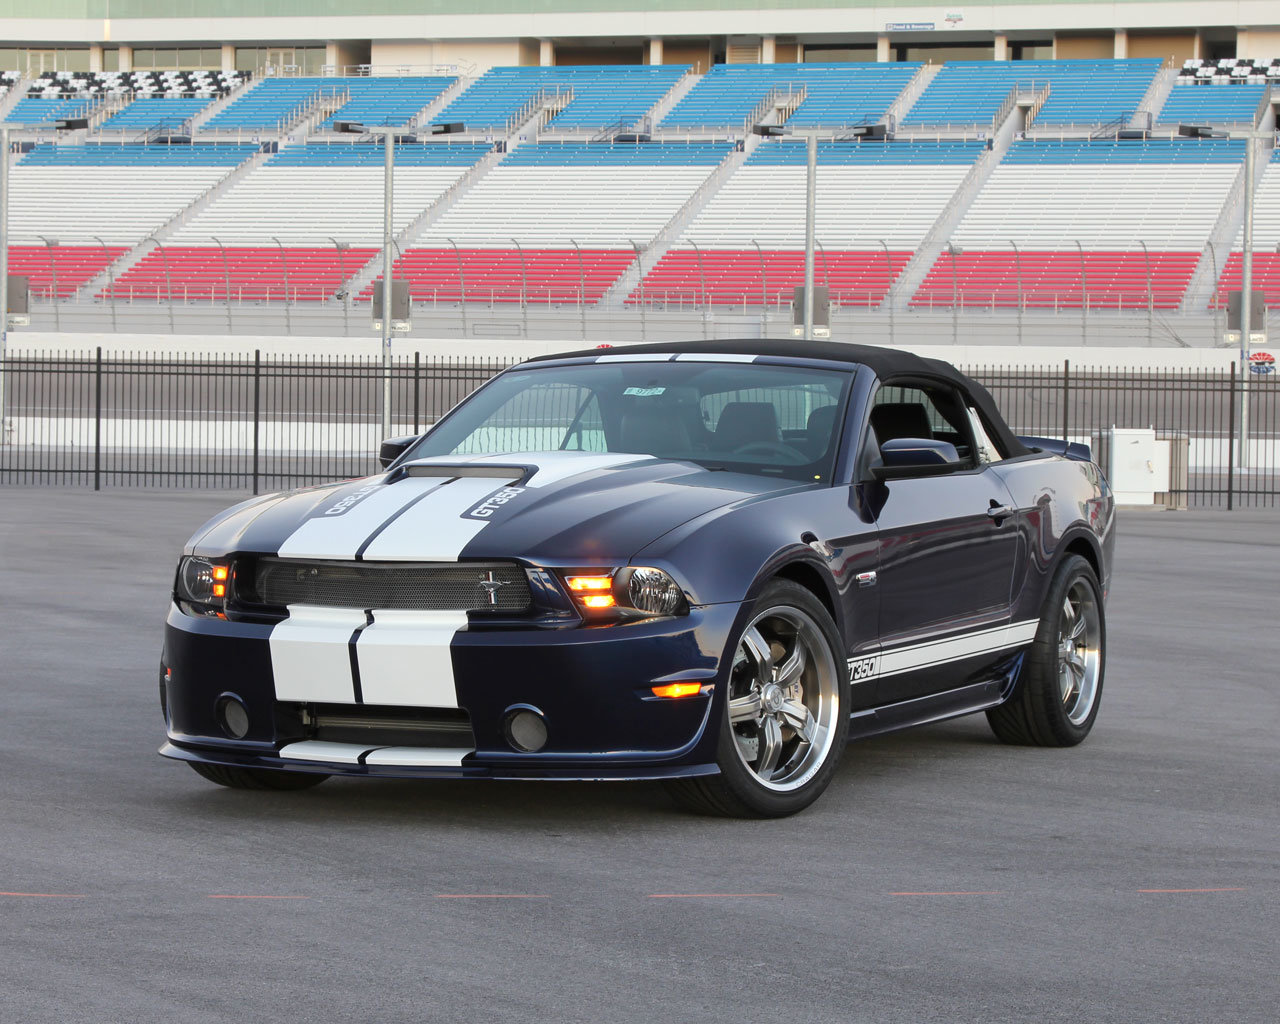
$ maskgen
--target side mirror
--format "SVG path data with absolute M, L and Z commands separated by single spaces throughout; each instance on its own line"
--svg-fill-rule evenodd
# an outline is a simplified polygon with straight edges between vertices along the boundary
M 414 443 L 418 441 L 421 435 L 413 435 L 390 438 L 382 441 L 378 454 L 378 460 L 383 469 L 387 468 L 410 448 Z
M 899 438 L 886 441 L 880 448 L 881 463 L 871 467 L 872 474 L 878 479 L 883 480 L 944 474 L 960 468 L 962 463 L 954 444 L 938 440 L 918 438 Z

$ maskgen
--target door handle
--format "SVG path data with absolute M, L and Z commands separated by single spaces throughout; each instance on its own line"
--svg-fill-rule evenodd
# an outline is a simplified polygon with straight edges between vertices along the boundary
M 998 504 L 995 499 L 991 499 L 990 506 L 987 510 L 986 514 L 997 526 L 1001 525 L 1004 519 L 1012 517 L 1014 513 L 1012 509 L 1007 506 Z

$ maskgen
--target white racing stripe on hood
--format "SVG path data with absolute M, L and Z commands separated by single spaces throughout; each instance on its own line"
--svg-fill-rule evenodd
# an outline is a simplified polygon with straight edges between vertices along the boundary
M 467 512 L 491 494 L 509 484 L 498 478 L 462 476 L 455 479 L 422 499 L 407 513 L 389 524 L 364 550 L 362 557 L 368 561 L 456 561 L 464 549 L 484 528 L 490 520 L 464 517 Z M 625 453 L 537 452 L 421 460 L 423 465 L 507 465 L 536 467 L 522 487 L 538 488 L 599 470 L 635 462 L 653 460 L 653 456 Z
M 370 481 L 368 486 L 377 488 L 340 514 L 326 515 L 324 508 L 307 520 L 280 545 L 278 555 L 285 558 L 339 560 L 352 560 L 365 540 L 385 522 L 411 502 L 446 483 L 446 478 L 412 478 L 385 485 Z M 328 499 L 326 508 L 338 507 L 343 499 L 337 494 Z
M 468 510 L 505 485 L 504 481 L 488 477 L 459 477 L 438 488 L 417 503 L 411 511 L 392 522 L 372 540 L 361 556 L 367 561 L 457 561 L 462 550 L 488 524 L 486 519 L 462 518 Z

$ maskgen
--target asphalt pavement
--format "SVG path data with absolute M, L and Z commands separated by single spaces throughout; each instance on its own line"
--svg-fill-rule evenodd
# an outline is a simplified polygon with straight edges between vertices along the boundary
M 1110 651 L 1100 716 L 1090 740 L 1074 750 L 1035 750 L 998 745 L 980 716 L 851 745 L 829 790 L 810 811 L 783 821 L 704 820 L 675 809 L 659 786 L 332 780 L 307 793 L 243 793 L 221 789 L 154 753 L 163 736 L 155 679 L 169 583 L 182 542 L 207 516 L 241 495 L 0 487 L 0 690 L 6 709 L 0 743 L 0 1023 L 292 1021 L 839 1022 L 1276 1021 L 1280 992 L 1274 960 L 1280 941 L 1280 628 L 1280 511 L 1123 513 L 1109 614 Z

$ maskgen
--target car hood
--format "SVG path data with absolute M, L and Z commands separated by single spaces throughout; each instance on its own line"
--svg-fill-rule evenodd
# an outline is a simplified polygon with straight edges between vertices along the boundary
M 405 463 L 386 473 L 337 484 L 291 491 L 241 503 L 207 523 L 190 541 L 187 552 L 216 556 L 239 552 L 267 553 L 296 558 L 383 561 L 451 561 L 463 558 L 525 558 L 540 564 L 584 566 L 607 561 L 623 561 L 667 532 L 696 517 L 723 507 L 810 486 L 771 477 L 709 470 L 694 463 L 621 453 L 542 452 L 522 454 L 434 457 Z

